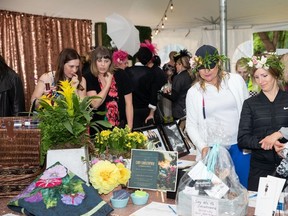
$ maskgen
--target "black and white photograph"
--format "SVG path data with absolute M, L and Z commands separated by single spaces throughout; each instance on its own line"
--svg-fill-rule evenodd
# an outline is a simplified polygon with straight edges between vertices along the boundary
M 179 157 L 189 154 L 189 149 L 185 141 L 184 142 L 184 137 L 183 137 L 177 124 L 175 123 L 172 123 L 168 124 L 162 125 L 163 134 L 164 134 L 167 144 L 170 148 L 171 151 L 177 151 L 179 155 Z
M 166 146 L 164 141 L 161 136 L 160 132 L 157 127 L 152 127 L 154 128 L 148 128 L 144 130 L 140 130 L 142 131 L 144 135 L 146 135 L 149 141 L 150 141 L 147 148 L 150 150 L 161 150 L 165 151 L 169 150 Z

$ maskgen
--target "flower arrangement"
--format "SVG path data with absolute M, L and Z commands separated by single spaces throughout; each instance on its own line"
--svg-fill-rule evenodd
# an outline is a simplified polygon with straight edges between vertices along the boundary
M 272 68 L 280 72 L 283 72 L 284 68 L 284 66 L 282 62 L 280 60 L 278 56 L 274 55 L 269 55 L 271 56 L 252 56 L 252 58 L 246 58 L 248 67 L 251 69 L 257 69 L 262 68 L 266 70 L 267 70 L 270 68 Z
M 113 190 L 116 187 L 120 185 L 126 185 L 131 176 L 131 171 L 127 168 L 125 166 L 122 160 L 117 160 L 113 162 L 112 162 L 108 160 L 94 160 L 90 169 L 89 170 L 89 179 L 92 185 L 95 189 L 97 189 L 99 194 L 107 194 Z
M 35 181 L 13 200 L 15 201 L 22 198 L 27 202 L 33 203 L 44 202 L 46 209 L 51 208 L 57 206 L 58 202 L 62 202 L 63 204 L 76 206 L 80 205 L 86 196 L 82 184 L 86 184 L 79 178 L 74 178 L 75 175 L 67 170 L 63 165 L 58 163 L 44 171 L 42 175 L 35 180 Z
M 148 138 L 141 132 L 135 132 L 137 131 L 132 132 L 130 128 L 127 126 L 123 128 L 114 127 L 113 130 L 104 130 L 96 134 L 95 141 L 95 147 L 98 154 L 106 153 L 120 155 L 125 156 L 129 156 L 130 154 L 131 149 L 142 149 L 146 147 Z
M 51 93 L 47 95 L 43 95 L 39 100 L 40 105 L 37 111 L 37 117 L 40 121 L 39 126 L 41 130 L 41 164 L 43 164 L 46 153 L 49 149 L 76 148 L 84 146 L 89 143 L 88 128 L 97 124 L 100 124 L 109 127 L 110 123 L 103 121 L 91 122 L 93 113 L 90 107 L 91 100 L 95 97 L 86 97 L 82 100 L 75 94 L 75 88 L 71 86 L 70 82 L 68 80 L 64 81 L 61 81 L 59 86 L 60 90 L 55 93 Z

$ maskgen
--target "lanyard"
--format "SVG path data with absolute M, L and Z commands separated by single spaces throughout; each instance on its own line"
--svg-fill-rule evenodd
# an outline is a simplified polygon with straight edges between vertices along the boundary
M 205 106 L 205 101 L 203 95 L 202 98 L 202 106 L 203 118 L 206 119 Z

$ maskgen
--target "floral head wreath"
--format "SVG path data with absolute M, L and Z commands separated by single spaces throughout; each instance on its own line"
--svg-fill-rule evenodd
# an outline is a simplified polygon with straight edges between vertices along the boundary
M 116 65 L 121 64 L 124 60 L 128 58 L 128 54 L 127 52 L 122 50 L 117 50 L 119 51 L 115 51 L 112 56 L 113 63 Z
M 228 60 L 228 58 L 224 55 L 219 55 L 219 54 L 216 50 L 214 54 L 212 54 L 206 53 L 205 57 L 204 58 L 201 56 L 194 56 L 192 59 L 191 66 L 192 64 L 192 70 L 194 73 L 199 71 L 201 69 L 205 69 L 203 68 L 209 69 L 213 69 L 217 63 L 222 65 L 222 64 Z
M 281 73 L 282 74 L 284 70 L 284 66 L 282 62 L 280 60 L 278 56 L 274 55 L 269 55 L 271 56 L 252 56 L 252 58 L 246 58 L 248 67 L 253 70 L 253 69 L 257 69 L 262 68 L 266 70 L 267 70 L 270 68 L 271 68 Z
M 157 54 L 157 50 L 156 45 L 155 45 L 151 43 L 150 42 L 149 40 L 145 40 L 145 42 L 144 43 L 140 43 L 140 47 L 145 47 L 149 49 L 153 55 L 156 55 Z

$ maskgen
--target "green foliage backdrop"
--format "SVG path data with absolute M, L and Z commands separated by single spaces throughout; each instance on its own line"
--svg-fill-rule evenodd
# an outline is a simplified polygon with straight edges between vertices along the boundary
M 110 49 L 114 49 L 111 46 L 110 41 L 111 43 L 111 39 L 107 34 L 107 27 L 106 23 L 95 23 L 95 46 L 97 46 L 101 44 L 104 46 L 105 46 Z M 148 39 L 149 40 L 151 40 L 151 33 L 152 31 L 150 27 L 142 26 L 135 26 L 139 31 L 140 42 L 143 42 Z

